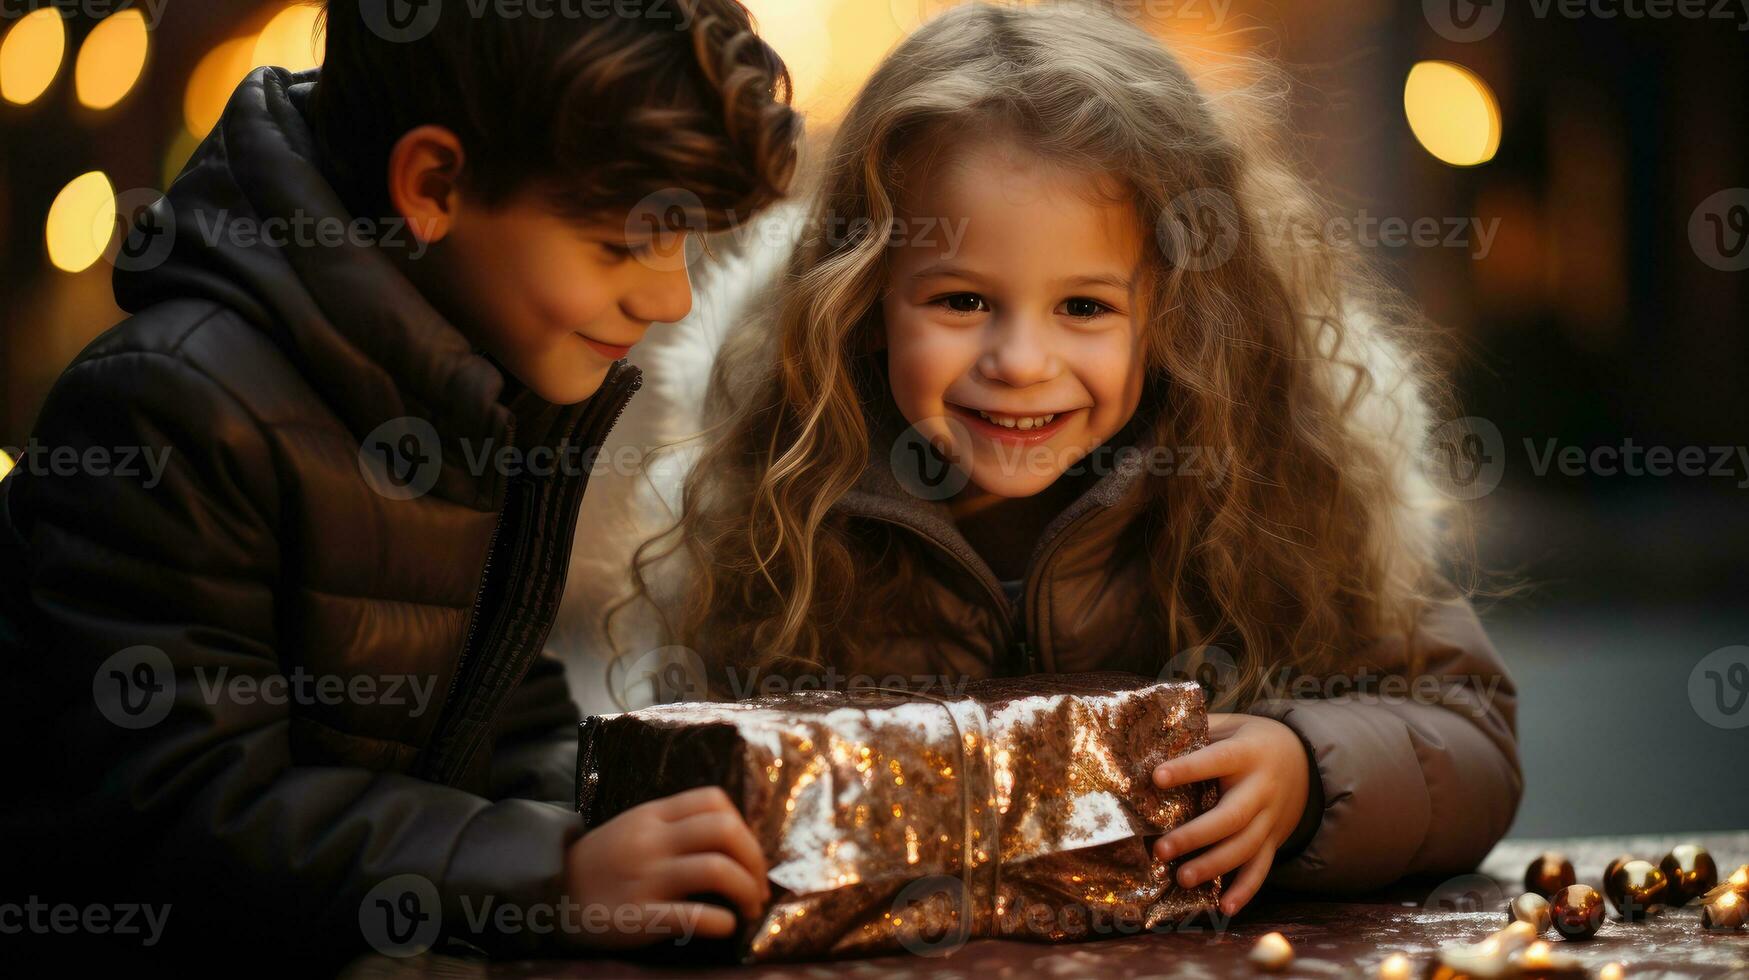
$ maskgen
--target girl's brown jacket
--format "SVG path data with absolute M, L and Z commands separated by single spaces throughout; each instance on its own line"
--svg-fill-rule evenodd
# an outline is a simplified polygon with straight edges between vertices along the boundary
M 1318 778 L 1298 840 L 1290 840 L 1268 879 L 1273 884 L 1307 891 L 1354 892 L 1377 888 L 1410 874 L 1453 875 L 1472 870 L 1509 828 L 1523 791 L 1515 735 L 1515 686 L 1467 601 L 1437 604 L 1411 638 L 1392 637 L 1356 654 L 1355 667 L 1335 676 L 1285 681 L 1244 711 L 1277 719 L 1295 730 L 1310 752 Z M 893 447 L 906 428 L 896 413 L 871 412 L 871 460 L 858 486 L 834 504 L 834 512 L 874 533 L 905 534 L 925 544 L 940 619 L 910 629 L 895 623 L 866 663 L 840 665 L 846 674 L 952 677 L 1116 669 L 1170 677 L 1182 664 L 1161 661 L 1153 618 L 1142 613 L 1151 597 L 1146 555 L 1139 547 L 1133 490 L 1150 464 L 1145 452 L 1117 456 L 1107 472 L 1049 525 L 1031 553 L 1020 602 L 1010 603 L 990 568 L 958 531 L 943 504 L 914 492 L 895 475 Z M 1178 479 L 1219 478 L 1219 460 L 1192 461 L 1177 453 Z M 1409 674 L 1409 642 L 1418 646 L 1423 670 Z M 1220 652 L 1207 654 L 1217 685 L 1223 674 Z

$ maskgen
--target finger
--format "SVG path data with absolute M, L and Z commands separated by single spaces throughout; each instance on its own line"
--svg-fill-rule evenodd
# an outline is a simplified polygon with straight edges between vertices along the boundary
M 1209 713 L 1208 718 L 1208 732 L 1210 740 L 1219 740 L 1230 736 L 1239 730 L 1246 721 L 1247 716 L 1233 713 Z
M 712 852 L 684 855 L 668 859 L 654 877 L 663 898 L 680 898 L 701 893 L 722 895 L 742 910 L 749 919 L 760 919 L 764 906 L 764 887 L 740 863 L 722 853 Z
M 1225 890 L 1219 906 L 1223 914 L 1233 915 L 1246 905 L 1262 886 L 1272 865 L 1275 852 L 1273 847 L 1265 847 L 1245 863 L 1240 872 Z
M 694 814 L 673 824 L 671 830 L 674 854 L 720 851 L 738 861 L 764 887 L 765 895 L 769 899 L 768 868 L 761 847 L 743 818 L 737 812 L 717 810 Z
M 1153 771 L 1156 786 L 1163 788 L 1216 778 L 1241 771 L 1248 754 L 1243 746 L 1232 740 L 1225 740 L 1198 749 L 1162 763 Z
M 659 927 L 650 930 L 650 934 L 673 936 L 683 938 L 690 935 L 706 938 L 724 938 L 734 935 L 737 930 L 737 921 L 733 911 L 717 906 L 693 901 L 651 906 L 647 908 L 672 910 L 664 918 L 656 921 L 674 923 L 666 930 Z
M 1233 835 L 1253 822 L 1262 809 L 1262 801 L 1259 794 L 1244 784 L 1225 794 L 1215 807 L 1167 833 L 1155 841 L 1155 855 L 1162 860 L 1169 860 Z
M 1215 847 L 1180 866 L 1178 876 L 1181 887 L 1192 887 L 1238 866 L 1253 856 L 1263 847 L 1270 830 L 1267 819 L 1255 819 L 1239 833 L 1229 837 Z
M 653 801 L 649 804 L 660 818 L 672 821 L 683 819 L 696 813 L 722 809 L 737 810 L 727 793 L 719 786 L 704 786 L 681 792 Z

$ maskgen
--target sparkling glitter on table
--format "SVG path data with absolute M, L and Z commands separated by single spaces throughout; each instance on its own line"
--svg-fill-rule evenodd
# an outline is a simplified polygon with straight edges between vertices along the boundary
M 943 700 L 883 691 L 804 691 L 740 702 L 663 705 L 584 721 L 579 757 L 579 807 L 590 827 L 645 801 L 702 785 L 721 785 L 738 805 L 765 851 L 774 898 L 759 922 L 744 923 L 739 952 L 745 962 L 876 953 L 956 934 L 1053 941 L 1101 938 L 1123 929 L 1166 928 L 1216 909 L 1220 879 L 1186 890 L 1175 884 L 1176 862 L 1157 862 L 1146 843 L 1216 804 L 1219 792 L 1213 782 L 1160 790 L 1149 776 L 1158 763 L 1207 744 L 1207 719 L 1201 689 L 1192 682 L 1157 683 L 1135 675 L 1103 673 L 973 681 L 961 697 Z

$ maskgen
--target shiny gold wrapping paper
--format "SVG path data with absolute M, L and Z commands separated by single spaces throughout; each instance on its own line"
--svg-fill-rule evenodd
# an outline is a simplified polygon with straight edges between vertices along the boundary
M 671 704 L 586 719 L 580 733 L 578 808 L 590 827 L 646 801 L 703 785 L 721 785 L 735 801 L 764 850 L 775 897 L 759 922 L 745 923 L 738 947 L 743 962 L 947 949 L 970 936 L 1069 941 L 1174 927 L 1216 908 L 1220 879 L 1186 890 L 1175 884 L 1176 863 L 1157 862 L 1148 849 L 1154 838 L 1215 805 L 1219 792 L 1213 781 L 1161 791 L 1150 778 L 1157 763 L 1207 744 L 1207 718 L 1201 687 L 1116 672 L 976 680 L 952 697 L 871 689 L 795 692 L 744 701 Z

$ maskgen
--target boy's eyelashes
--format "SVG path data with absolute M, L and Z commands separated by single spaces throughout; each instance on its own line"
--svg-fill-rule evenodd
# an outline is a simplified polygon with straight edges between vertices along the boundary
M 991 311 L 988 302 L 978 294 L 960 292 L 941 295 L 928 300 L 928 305 L 936 306 L 958 315 L 972 315 Z M 1078 320 L 1089 320 L 1119 312 L 1114 306 L 1089 297 L 1070 297 L 1056 308 L 1060 314 Z
M 642 258 L 650 255 L 653 247 L 653 242 L 624 243 L 609 241 L 598 242 L 609 256 L 617 262 L 623 262 L 633 258 Z

